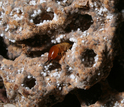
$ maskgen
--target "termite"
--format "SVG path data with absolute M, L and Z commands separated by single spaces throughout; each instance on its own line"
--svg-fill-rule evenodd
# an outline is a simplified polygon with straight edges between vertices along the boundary
M 52 46 L 49 51 L 48 58 L 47 62 L 45 64 L 49 63 L 55 60 L 58 60 L 56 61 L 60 60 L 65 53 L 69 48 L 71 48 L 72 45 L 69 43 L 63 42 L 65 43 L 62 43 Z

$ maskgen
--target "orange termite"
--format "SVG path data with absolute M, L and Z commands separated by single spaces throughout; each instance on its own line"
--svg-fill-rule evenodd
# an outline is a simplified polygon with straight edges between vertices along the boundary
M 49 63 L 52 61 L 56 60 L 60 60 L 61 58 L 65 53 L 72 45 L 69 43 L 65 43 L 67 42 L 63 43 L 62 43 L 52 46 L 49 51 L 48 58 L 47 62 L 44 64 Z

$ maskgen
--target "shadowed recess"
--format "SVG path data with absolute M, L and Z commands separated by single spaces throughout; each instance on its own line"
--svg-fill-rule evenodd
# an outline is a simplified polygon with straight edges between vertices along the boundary
M 0 37 L 0 46 L 1 52 L 0 50 L 0 55 L 4 56 L 3 57 L 8 59 L 7 54 L 7 46 L 6 46 L 2 37 Z
M 86 51 L 84 52 L 82 52 L 81 56 L 81 60 L 85 67 L 92 67 L 95 62 L 95 56 L 96 56 L 95 52 L 91 49 L 86 49 Z
M 109 75 L 107 79 L 110 86 L 120 92 L 123 92 L 124 91 L 124 87 L 123 82 L 124 84 L 124 57 L 122 58 L 121 58 L 120 62 L 118 59 L 120 58 L 116 57 L 113 63 L 113 66 Z
M 88 29 L 91 25 L 92 23 L 93 25 L 93 21 L 91 16 L 87 14 L 85 15 L 83 15 L 75 13 L 76 14 L 70 15 L 68 15 L 67 19 L 68 20 L 64 22 L 66 22 L 65 25 L 68 21 L 70 23 L 66 26 L 65 30 L 67 33 L 73 31 L 75 31 L 79 29 L 83 32 L 84 31 Z
M 24 83 L 24 87 L 26 87 L 30 89 L 34 87 L 36 83 L 36 79 L 31 76 L 27 76 L 24 80 L 23 85 Z
M 34 23 L 37 24 L 43 23 L 45 21 L 51 21 L 53 19 L 54 15 L 54 13 L 53 12 L 49 12 L 43 11 L 40 15 L 36 16 L 33 20 Z
M 77 95 L 71 94 L 70 93 L 66 95 L 63 101 L 63 102 L 58 103 L 52 106 L 53 107 L 81 107 L 81 105 L 76 96 Z
M 2 77 L 0 75 L 0 88 L 3 88 L 4 86 Z
M 98 102 L 98 100 L 102 93 L 101 86 L 100 84 L 95 84 L 94 86 L 87 90 L 79 89 L 77 90 L 78 94 L 78 96 L 81 102 L 82 101 L 84 104 L 84 101 L 87 106 L 88 106 L 95 103 L 97 100 Z

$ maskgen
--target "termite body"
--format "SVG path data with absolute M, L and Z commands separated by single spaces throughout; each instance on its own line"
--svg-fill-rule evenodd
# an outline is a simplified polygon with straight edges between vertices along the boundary
M 48 57 L 48 61 L 45 63 L 50 63 L 52 61 L 56 60 L 56 61 L 60 60 L 65 53 L 72 45 L 69 43 L 65 43 L 67 42 L 63 43 L 62 43 L 52 46 L 49 51 Z

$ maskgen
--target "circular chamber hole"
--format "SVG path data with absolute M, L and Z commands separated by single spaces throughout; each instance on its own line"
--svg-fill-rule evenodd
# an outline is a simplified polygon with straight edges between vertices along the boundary
M 26 76 L 28 77 L 25 77 L 23 84 L 23 86 L 30 89 L 34 87 L 36 83 L 36 79 L 31 76 Z
M 95 52 L 91 49 L 86 49 L 86 51 L 81 53 L 81 61 L 84 65 L 86 67 L 92 67 L 95 62 L 95 56 L 96 56 Z
M 67 33 L 73 31 L 75 31 L 79 29 L 83 32 L 84 31 L 88 29 L 91 25 L 92 23 L 93 25 L 93 21 L 91 16 L 87 14 L 85 15 L 83 15 L 75 13 L 76 14 L 70 15 L 70 13 L 65 24 L 68 22 L 70 23 L 66 26 L 65 30 Z
M 62 6 L 68 6 L 72 4 L 73 0 L 55 0 L 55 2 Z
M 36 16 L 33 20 L 34 23 L 37 24 L 41 23 L 45 21 L 49 21 L 53 19 L 54 15 L 54 13 L 53 12 L 49 12 L 43 11 L 42 13 Z

